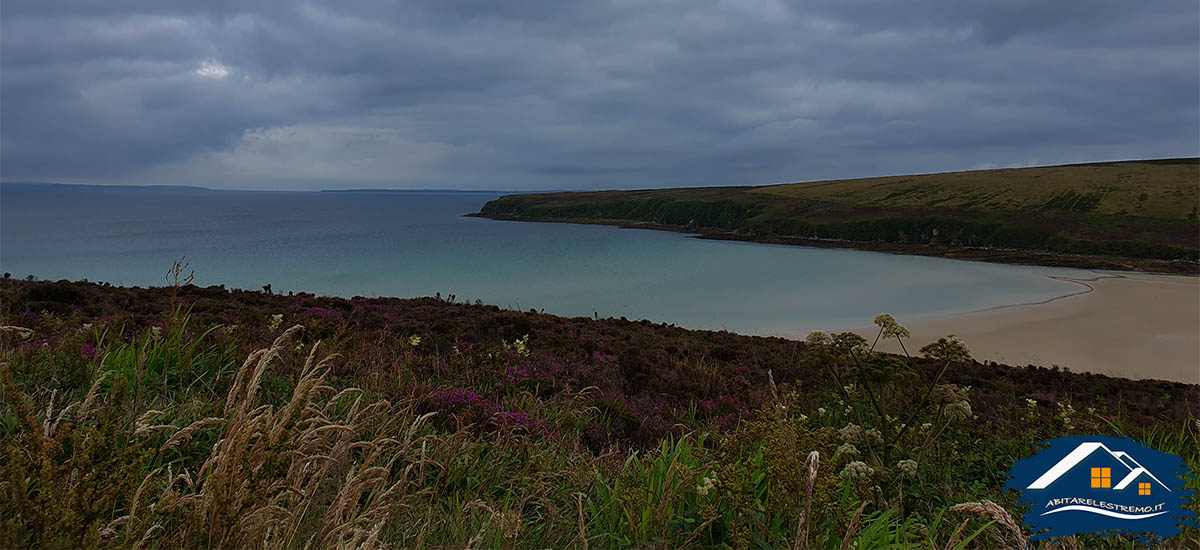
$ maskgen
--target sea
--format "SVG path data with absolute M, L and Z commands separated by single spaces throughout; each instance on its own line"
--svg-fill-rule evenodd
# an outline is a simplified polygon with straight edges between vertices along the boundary
M 258 290 L 269 284 L 274 292 L 300 291 L 342 297 L 440 297 L 568 316 L 641 318 L 698 329 L 725 330 L 748 334 L 800 337 L 815 329 L 836 330 L 870 326 L 875 314 L 888 312 L 902 322 L 932 319 L 1001 306 L 1042 301 L 1076 292 L 1079 287 L 1050 276 L 1089 277 L 1089 271 L 994 264 L 875 252 L 698 239 L 688 234 L 595 225 L 502 221 L 466 216 L 503 193 L 461 191 L 343 192 L 226 191 L 198 189 L 6 184 L 0 185 L 0 270 L 18 278 L 84 280 L 130 286 L 164 285 L 173 261 L 184 257 L 195 273 L 195 284 Z

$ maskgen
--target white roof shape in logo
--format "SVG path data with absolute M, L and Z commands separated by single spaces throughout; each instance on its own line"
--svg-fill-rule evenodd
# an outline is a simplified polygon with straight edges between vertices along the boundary
M 1073 468 L 1097 450 L 1102 449 L 1123 465 L 1131 470 L 1112 490 L 1122 490 L 1138 477 L 1143 474 L 1147 475 L 1164 488 L 1171 492 L 1171 489 L 1146 469 L 1125 451 L 1113 451 L 1103 444 L 1098 442 L 1083 442 L 1072 451 L 1027 487 L 1027 489 L 1044 489 Z

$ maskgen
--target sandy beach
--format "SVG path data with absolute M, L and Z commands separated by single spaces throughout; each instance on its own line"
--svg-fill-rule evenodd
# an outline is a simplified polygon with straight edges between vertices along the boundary
M 911 351 L 946 334 L 957 334 L 967 343 L 976 359 L 1017 366 L 1027 365 L 1058 366 L 1077 372 L 1090 372 L 1135 379 L 1161 379 L 1196 384 L 1200 383 L 1200 277 L 1097 272 L 1096 277 L 1088 279 L 1059 278 L 1079 285 L 1080 292 L 1041 303 L 1008 306 L 925 322 L 903 323 L 913 334 Z M 900 351 L 893 340 L 880 348 L 886 351 Z M 872 328 L 855 331 L 873 340 L 875 332 Z

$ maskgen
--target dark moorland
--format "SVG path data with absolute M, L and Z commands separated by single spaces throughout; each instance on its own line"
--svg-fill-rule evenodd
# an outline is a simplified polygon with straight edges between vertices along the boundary
M 456 302 L 455 297 L 408 299 L 287 296 L 184 285 L 147 289 L 5 279 L 0 282 L 0 547 L 207 546 L 592 547 L 876 548 L 891 545 L 926 548 L 1013 547 L 1030 535 L 1011 525 L 1017 497 L 1001 489 L 1012 461 L 1031 455 L 1037 441 L 1072 434 L 1128 435 L 1183 457 L 1194 471 L 1200 470 L 1200 386 L 976 363 L 957 340 L 906 343 L 914 358 L 874 353 L 872 343 L 850 334 L 814 334 L 805 342 L 691 330 L 643 321 L 559 317 Z M 1076 540 L 1082 548 L 1126 547 L 1132 539 L 1120 536 Z M 1188 526 L 1164 547 L 1196 547 L 1200 531 Z M 879 317 L 881 338 L 904 338 L 904 330 L 888 316 Z
M 1200 270 L 1200 158 L 1183 158 L 838 180 L 745 187 L 717 187 L 508 195 L 485 204 L 479 215 L 499 219 L 593 223 L 695 232 L 707 237 L 814 246 L 844 247 L 1011 263 L 1197 274 Z

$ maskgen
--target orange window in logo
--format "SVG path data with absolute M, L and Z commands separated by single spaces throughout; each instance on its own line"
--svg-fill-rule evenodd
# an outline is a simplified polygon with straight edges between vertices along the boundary
M 1091 468 L 1091 488 L 1111 488 L 1111 468 Z
M 1151 495 L 1150 488 L 1150 483 L 1146 482 L 1147 483 L 1138 483 L 1138 495 Z

